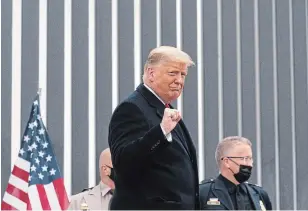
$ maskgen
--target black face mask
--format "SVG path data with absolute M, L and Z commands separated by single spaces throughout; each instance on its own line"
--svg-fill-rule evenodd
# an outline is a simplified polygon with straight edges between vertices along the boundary
M 235 179 L 240 183 L 242 183 L 246 181 L 250 178 L 252 169 L 252 167 L 247 165 L 239 165 L 239 172 L 235 174 L 234 175 Z
M 247 165 L 240 165 L 238 164 L 234 161 L 230 159 L 233 162 L 237 165 L 239 166 L 239 172 L 235 174 L 234 175 L 235 179 L 240 183 L 242 183 L 246 181 L 250 178 L 252 170 L 252 167 Z M 234 173 L 231 169 L 230 170 Z
M 109 176 L 110 179 L 114 181 L 115 173 L 114 175 L 114 170 L 115 169 L 111 168 L 110 167 L 111 173 Z

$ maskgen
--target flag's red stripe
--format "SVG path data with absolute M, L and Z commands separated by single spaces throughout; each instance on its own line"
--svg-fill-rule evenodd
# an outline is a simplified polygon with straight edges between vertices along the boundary
M 28 203 L 29 199 L 28 201 L 28 194 L 14 186 L 10 184 L 8 184 L 6 192 L 17 198 L 26 203 Z
M 27 205 L 27 210 L 32 210 L 32 209 L 31 205 L 30 200 Z
M 36 185 L 38 192 L 40 200 L 43 210 L 51 210 L 47 195 L 45 190 L 44 185 L 39 185 L 41 184 L 37 185 Z
M 1 209 L 2 210 L 18 210 L 16 208 L 10 205 L 3 201 L 2 200 Z
M 14 166 L 12 173 L 14 175 L 17 177 L 18 177 L 28 183 L 29 173 L 30 172 L 24 171 L 25 170 L 18 168 L 20 167 Z
M 62 210 L 66 210 L 67 209 L 69 205 L 69 201 L 68 198 L 64 184 L 62 177 L 61 179 L 54 180 L 53 183 L 56 194 L 57 194 L 58 200 Z
M 9 183 L 6 191 L 7 192 L 13 196 L 14 196 L 27 204 L 27 210 L 32 210 L 31 205 L 30 203 L 28 194 L 21 190 L 10 184 Z

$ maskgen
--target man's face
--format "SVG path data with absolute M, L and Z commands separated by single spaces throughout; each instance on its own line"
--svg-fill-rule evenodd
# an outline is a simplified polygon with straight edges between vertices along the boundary
M 163 63 L 158 66 L 153 67 L 149 68 L 150 81 L 152 82 L 152 88 L 165 102 L 169 103 L 172 101 L 177 99 L 181 94 L 183 90 L 186 74 L 187 76 L 187 65 L 183 63 L 173 62 L 169 62 L 167 63 Z
M 101 169 L 101 171 L 102 175 L 109 176 L 111 174 L 111 170 L 113 167 L 111 160 L 111 158 L 107 160 L 102 164 Z
M 224 157 L 225 166 L 230 169 L 235 173 L 238 173 L 239 171 L 239 165 L 247 165 L 252 167 L 253 166 L 252 151 L 250 146 L 246 144 L 238 144 L 226 154 L 225 159 Z
M 111 170 L 113 167 L 113 165 L 111 159 L 111 155 L 110 155 L 107 157 L 100 158 L 102 159 L 101 162 L 100 173 L 102 179 L 105 176 L 109 176 L 111 174 Z

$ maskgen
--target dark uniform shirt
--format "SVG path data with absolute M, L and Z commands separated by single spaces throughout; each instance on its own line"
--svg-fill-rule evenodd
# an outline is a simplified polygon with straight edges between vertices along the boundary
M 243 184 L 236 185 L 221 175 L 219 175 L 219 179 L 221 179 L 225 185 L 231 198 L 231 200 L 235 209 L 238 210 L 254 210 L 254 206 L 249 196 L 248 191 L 245 185 Z

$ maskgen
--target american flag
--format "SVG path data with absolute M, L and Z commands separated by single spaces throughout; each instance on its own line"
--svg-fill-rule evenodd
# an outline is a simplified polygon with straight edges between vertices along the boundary
M 33 101 L 31 112 L 21 143 L 21 147 L 19 151 L 18 156 L 9 179 L 7 188 L 2 201 L 1 210 L 66 210 L 69 203 L 63 180 L 56 159 L 49 136 L 43 123 L 40 115 L 39 98 L 39 93 Z

